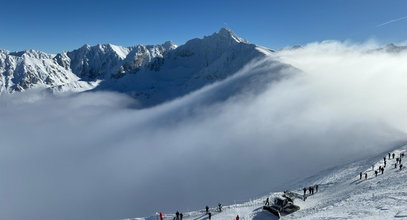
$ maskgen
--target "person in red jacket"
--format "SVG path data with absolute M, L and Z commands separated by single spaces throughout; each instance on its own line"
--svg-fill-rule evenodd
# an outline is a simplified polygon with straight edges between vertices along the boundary
M 238 214 L 236 217 L 236 220 L 239 220 L 240 218 Z
M 159 214 L 160 220 L 163 220 L 163 213 L 161 211 Z

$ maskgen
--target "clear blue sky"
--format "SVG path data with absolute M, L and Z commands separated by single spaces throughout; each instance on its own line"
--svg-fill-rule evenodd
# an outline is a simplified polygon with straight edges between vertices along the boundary
M 328 39 L 362 41 L 374 38 L 384 43 L 391 42 L 398 42 L 407 40 L 407 19 L 394 22 L 378 27 L 378 25 L 392 20 L 407 16 L 407 1 L 399 0 L 257 0 L 97 0 L 0 0 L 0 48 L 11 50 L 36 49 L 54 53 L 77 48 L 85 44 L 111 43 L 126 46 L 140 44 L 155 44 L 170 40 L 181 45 L 191 38 L 205 36 L 217 31 L 222 27 L 228 27 L 235 31 L 238 35 L 254 43 L 272 48 L 279 48 L 287 46 Z

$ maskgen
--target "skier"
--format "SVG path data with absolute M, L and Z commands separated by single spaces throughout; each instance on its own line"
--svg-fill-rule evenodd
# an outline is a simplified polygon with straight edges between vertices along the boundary
M 401 158 L 400 156 L 399 161 L 400 165 L 402 163 Z
M 208 215 L 208 219 L 210 220 L 212 215 L 209 211 Z
M 318 192 L 318 185 L 315 186 L 316 192 Z
M 218 203 L 218 208 L 220 213 L 222 211 L 222 207 L 221 203 Z
M 386 161 L 384 161 L 384 167 L 386 167 Z
M 386 160 L 386 157 L 383 158 L 385 163 Z
M 394 166 L 394 168 L 397 168 L 397 163 L 395 163 Z
M 365 173 L 365 179 L 367 179 L 367 173 Z
M 307 190 L 304 186 L 303 191 L 304 191 L 304 195 L 305 197 L 306 193 Z
M 184 214 L 180 213 L 180 220 L 183 220 L 183 215 Z
M 402 169 L 403 165 L 401 163 L 399 167 L 400 167 L 400 171 Z
M 392 159 L 396 158 L 395 157 L 395 153 L 392 153 Z
M 180 214 L 178 210 L 176 213 L 176 219 L 179 220 L 179 216 Z
M 396 158 L 396 162 L 398 165 L 399 159 L 399 158 Z
M 381 168 L 381 173 L 384 174 L 384 168 Z
M 389 151 L 388 155 L 388 159 L 390 159 L 391 155 Z
M 239 220 L 240 218 L 238 214 L 236 217 L 236 220 Z
M 265 202 L 265 206 L 269 206 L 269 197 L 267 197 Z
M 375 169 L 375 175 L 377 178 L 378 173 L 377 169 L 376 171 Z
M 362 172 L 360 172 L 360 181 L 362 178 Z
M 163 213 L 161 211 L 159 214 L 160 220 L 163 220 Z
M 207 215 L 209 211 L 209 207 L 207 205 L 205 208 Z

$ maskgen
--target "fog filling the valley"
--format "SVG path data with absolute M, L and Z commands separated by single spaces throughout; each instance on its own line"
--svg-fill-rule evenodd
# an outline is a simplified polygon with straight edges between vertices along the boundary
M 214 87 L 227 86 L 227 82 L 221 82 L 180 99 L 149 109 L 134 109 L 138 102 L 124 95 L 105 92 L 89 93 L 60 97 L 55 97 L 39 93 L 4 95 L 0 98 L 0 137 L 1 141 L 0 164 L 0 219 L 117 219 L 129 217 L 148 216 L 160 211 L 170 213 L 198 209 L 202 209 L 205 205 L 214 206 L 219 202 L 226 204 L 247 200 L 271 191 L 283 190 L 284 183 L 313 175 L 322 170 L 387 151 L 406 140 L 407 122 L 407 54 L 370 51 L 375 45 L 354 45 L 335 42 L 309 44 L 301 49 L 280 51 L 272 58 L 291 65 L 302 71 L 287 68 L 287 77 L 266 85 L 261 93 L 248 90 L 221 102 L 202 102 Z M 238 74 L 249 74 L 261 62 L 252 63 Z M 261 86 L 253 83 L 251 87 Z

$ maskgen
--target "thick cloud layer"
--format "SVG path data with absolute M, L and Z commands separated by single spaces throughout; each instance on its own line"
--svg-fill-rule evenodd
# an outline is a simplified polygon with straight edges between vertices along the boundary
M 390 54 L 382 52 L 369 52 L 369 46 L 346 45 L 335 42 L 308 45 L 302 49 L 281 51 L 274 57 L 251 63 L 234 77 L 174 101 L 154 108 L 138 110 L 136 101 L 123 95 L 112 93 L 86 93 L 70 96 L 56 97 L 35 93 L 0 97 L 0 219 L 114 219 L 150 215 L 157 211 L 173 212 L 177 210 L 199 209 L 207 205 L 213 206 L 219 202 L 226 204 L 247 199 L 265 192 L 283 189 L 281 185 L 293 179 L 304 178 L 321 170 L 389 150 L 406 139 L 407 121 L 407 92 L 407 54 Z M 293 65 L 297 69 L 279 65 L 274 59 Z M 237 94 L 239 87 L 245 88 Z

